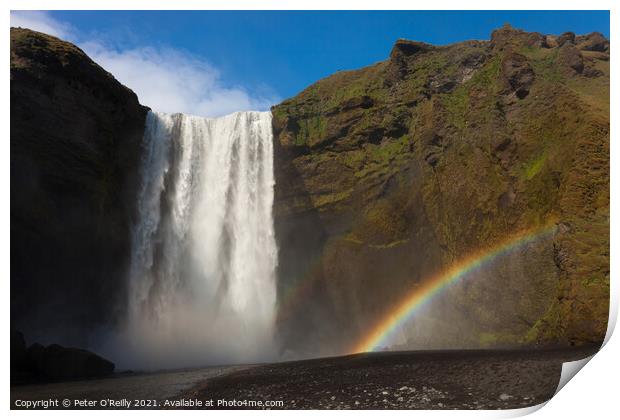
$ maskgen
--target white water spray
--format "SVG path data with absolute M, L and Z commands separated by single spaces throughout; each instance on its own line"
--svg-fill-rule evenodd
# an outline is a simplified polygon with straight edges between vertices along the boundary
M 134 229 L 129 282 L 127 336 L 132 354 L 130 365 L 165 367 L 209 363 L 247 362 L 271 359 L 276 298 L 275 270 L 277 259 L 272 212 L 274 182 L 271 116 L 270 112 L 241 112 L 215 119 L 149 112 L 144 139 L 142 178 L 138 199 L 138 217 Z

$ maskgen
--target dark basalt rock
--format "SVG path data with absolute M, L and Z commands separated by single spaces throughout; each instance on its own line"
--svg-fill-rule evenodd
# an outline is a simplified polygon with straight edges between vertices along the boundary
M 571 32 L 565 32 L 556 39 L 557 47 L 561 47 L 566 43 L 574 44 L 575 40 L 575 33 Z
M 572 70 L 572 72 L 580 74 L 584 71 L 584 62 L 583 57 L 580 51 L 571 43 L 565 43 L 560 49 L 558 55 L 558 59 L 561 64 L 565 69 Z
M 11 370 L 22 371 L 27 369 L 28 362 L 28 358 L 26 349 L 26 345 L 23 334 L 20 332 L 15 330 L 11 330 L 10 341 L 10 362 Z
M 491 40 L 490 44 L 491 48 L 498 51 L 514 47 L 534 47 L 536 48 L 547 47 L 547 41 L 546 36 L 535 32 L 527 32 L 513 28 L 510 24 L 505 24 L 503 27 L 493 31 L 491 35 Z
M 610 47 L 610 43 L 600 32 L 594 32 L 587 35 L 583 36 L 576 37 L 575 41 L 579 49 L 589 51 L 608 52 Z
M 113 323 L 118 314 L 117 302 L 123 297 L 130 242 L 130 229 L 141 150 L 141 143 L 147 109 L 139 104 L 137 96 L 72 44 L 51 36 L 25 29 L 11 28 L 10 108 L 10 160 L 11 196 L 10 205 L 11 245 L 11 324 L 31 336 L 53 333 L 59 339 L 87 345 L 83 338 L 98 325 Z
M 352 98 L 344 102 L 340 108 L 340 111 L 349 111 L 353 109 L 358 108 L 367 109 L 373 106 L 374 102 L 373 99 L 368 96 L 361 96 Z
M 408 40 L 404 39 L 398 39 L 395 43 L 390 54 L 390 57 L 393 61 L 402 57 L 409 57 L 421 53 L 426 52 L 434 48 L 432 45 L 421 42 Z
M 26 348 L 26 343 L 22 333 L 18 331 L 11 331 L 11 383 L 28 383 L 46 381 L 54 381 L 101 377 L 113 373 L 115 367 L 113 363 L 90 351 L 76 348 L 69 348 L 54 344 L 47 346 L 35 343 Z
M 46 379 L 55 380 L 66 380 L 82 378 L 89 378 L 105 376 L 113 373 L 115 364 L 87 350 L 72 348 L 66 348 L 56 344 L 45 347 L 39 344 L 35 343 L 28 348 L 28 355 L 33 367 L 38 374 Z
M 408 64 L 417 57 L 422 54 L 430 51 L 435 48 L 431 45 L 421 42 L 401 39 L 397 40 L 392 49 L 390 55 L 390 63 L 388 71 L 388 76 L 385 81 L 386 84 L 391 86 L 399 82 L 408 72 Z
M 513 93 L 520 99 L 525 98 L 528 94 L 531 86 L 535 78 L 534 72 L 524 55 L 516 53 L 509 53 L 503 58 L 501 67 L 503 78 L 509 92 Z
M 44 346 L 38 343 L 32 343 L 27 349 L 27 355 L 29 366 L 28 366 L 31 371 L 38 373 L 40 373 L 40 367 L 44 365 L 45 354 L 46 350 Z

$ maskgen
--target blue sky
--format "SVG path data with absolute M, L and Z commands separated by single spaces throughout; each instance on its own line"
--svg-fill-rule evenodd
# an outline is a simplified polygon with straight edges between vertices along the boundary
M 402 11 L 362 12 L 348 11 L 323 12 L 317 11 L 301 12 L 135 11 L 54 11 L 50 12 L 13 12 L 11 20 L 33 26 L 44 24 L 43 28 L 76 43 L 123 82 L 136 91 L 143 103 L 155 107 L 144 98 L 156 99 L 156 94 L 147 95 L 142 91 L 150 85 L 163 86 L 159 100 L 164 102 L 164 108 L 176 105 L 175 101 L 165 101 L 174 89 L 185 89 L 184 95 L 199 95 L 186 104 L 179 100 L 180 111 L 213 115 L 229 112 L 238 108 L 266 108 L 270 104 L 294 95 L 313 82 L 338 70 L 358 68 L 385 59 L 395 39 L 406 38 L 437 44 L 445 44 L 470 39 L 488 39 L 492 30 L 508 22 L 518 28 L 552 34 L 572 31 L 578 34 L 599 31 L 609 38 L 609 13 L 605 11 L 592 12 L 576 11 L 504 11 L 416 12 Z M 175 60 L 179 63 L 178 72 L 187 80 L 207 72 L 210 77 L 201 79 L 196 86 L 181 80 L 177 83 L 157 82 L 157 77 L 174 77 L 175 69 L 169 62 Z M 152 79 L 145 82 L 135 68 L 131 77 L 123 75 L 132 71 L 131 66 L 151 69 Z M 154 61 L 158 67 L 168 66 L 166 72 L 158 75 L 155 67 L 148 67 Z M 219 96 L 212 93 L 217 92 L 225 99 L 219 113 Z M 129 62 L 120 62 L 129 56 Z

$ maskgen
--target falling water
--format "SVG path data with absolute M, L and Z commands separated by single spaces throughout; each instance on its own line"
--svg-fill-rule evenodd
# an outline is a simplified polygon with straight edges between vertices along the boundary
M 138 216 L 135 224 L 129 281 L 127 329 L 135 364 L 142 365 L 171 366 L 185 364 L 243 362 L 270 359 L 276 294 L 275 273 L 277 258 L 272 212 L 274 182 L 271 117 L 270 112 L 241 112 L 215 119 L 150 112 L 147 117 L 144 141 L 142 176 L 138 199 Z

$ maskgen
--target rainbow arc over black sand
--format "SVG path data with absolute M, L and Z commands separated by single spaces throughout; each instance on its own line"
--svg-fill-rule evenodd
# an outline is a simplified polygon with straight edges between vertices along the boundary
M 401 326 L 410 320 L 423 305 L 450 285 L 461 280 L 469 274 L 489 264 L 501 256 L 509 253 L 514 250 L 541 239 L 553 235 L 557 229 L 555 223 L 548 223 L 541 227 L 522 231 L 501 242 L 472 254 L 457 261 L 449 267 L 424 280 L 397 305 L 384 315 L 382 319 L 374 326 L 368 334 L 355 345 L 351 352 L 355 353 L 370 352 L 382 347 L 389 343 L 392 336 Z

